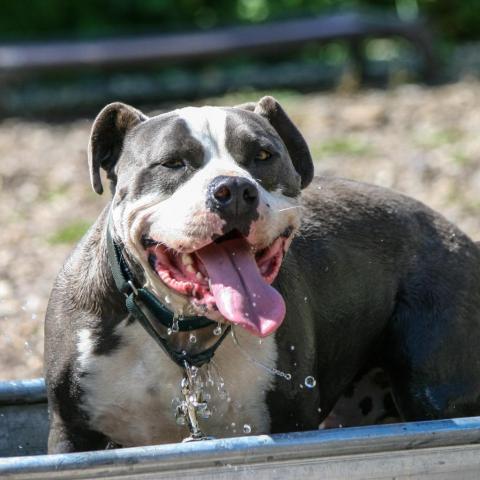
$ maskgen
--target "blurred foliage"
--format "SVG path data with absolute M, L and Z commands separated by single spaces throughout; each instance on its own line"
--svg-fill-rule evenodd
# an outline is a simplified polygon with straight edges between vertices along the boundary
M 2 2 L 2 13 L 0 17 L 0 41 L 31 40 L 63 37 L 78 38 L 126 34 L 173 31 L 198 28 L 203 29 L 231 24 L 254 23 L 329 12 L 333 10 L 378 8 L 396 11 L 401 18 L 412 19 L 419 15 L 426 17 L 441 35 L 450 40 L 460 41 L 480 38 L 480 0 L 263 0 L 234 0 L 228 1 L 196 0 L 20 0 Z
M 53 245 L 62 244 L 72 244 L 80 240 L 86 232 L 90 226 L 91 222 L 84 220 L 75 220 L 62 227 L 56 231 L 48 238 L 48 242 Z

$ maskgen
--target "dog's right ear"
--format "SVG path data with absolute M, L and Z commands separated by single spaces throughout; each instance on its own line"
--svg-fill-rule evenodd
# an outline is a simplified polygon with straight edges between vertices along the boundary
M 308 146 L 302 135 L 280 105 L 276 99 L 270 96 L 265 96 L 257 102 L 250 102 L 239 105 L 235 107 L 255 113 L 263 117 L 271 124 L 283 141 L 288 151 L 294 167 L 301 179 L 301 189 L 305 188 L 311 183 L 314 173 L 314 166 Z
M 145 121 L 148 117 L 138 110 L 128 105 L 119 102 L 115 102 L 108 105 L 100 112 L 93 123 L 88 149 L 88 159 L 91 183 L 95 192 L 99 194 L 103 194 L 103 188 L 100 175 L 100 168 L 102 168 L 107 172 L 107 176 L 111 181 L 115 181 L 115 177 L 113 169 L 120 155 L 126 133 L 135 126 L 141 122 Z

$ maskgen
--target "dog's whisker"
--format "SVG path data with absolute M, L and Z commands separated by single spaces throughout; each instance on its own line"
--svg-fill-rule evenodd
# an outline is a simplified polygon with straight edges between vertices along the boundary
M 296 205 L 298 206 L 294 206 L 281 209 L 275 211 L 280 212 L 291 210 L 302 208 L 305 208 L 301 205 Z

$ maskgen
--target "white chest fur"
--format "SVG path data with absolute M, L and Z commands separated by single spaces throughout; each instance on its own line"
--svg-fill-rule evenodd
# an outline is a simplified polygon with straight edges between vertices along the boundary
M 89 416 L 91 427 L 106 434 L 112 440 L 124 446 L 144 445 L 177 442 L 189 435 L 187 429 L 175 423 L 173 400 L 180 397 L 180 382 L 184 372 L 173 363 L 137 322 L 130 325 L 123 321 L 115 331 L 121 338 L 121 347 L 107 355 L 95 355 L 91 331 L 86 329 L 80 331 L 78 337 L 79 368 L 86 374 L 81 379 L 81 385 L 84 391 L 83 406 Z M 214 390 L 208 404 L 213 413 L 209 419 L 199 421 L 205 434 L 217 437 L 225 437 L 243 434 L 243 425 L 250 425 L 252 434 L 269 433 L 270 419 L 266 403 L 266 394 L 273 384 L 273 374 L 249 361 L 229 335 L 215 353 L 215 365 L 225 384 L 227 399 Z M 237 328 L 236 334 L 241 346 L 249 355 L 270 368 L 276 365 L 277 353 L 274 336 L 261 340 Z

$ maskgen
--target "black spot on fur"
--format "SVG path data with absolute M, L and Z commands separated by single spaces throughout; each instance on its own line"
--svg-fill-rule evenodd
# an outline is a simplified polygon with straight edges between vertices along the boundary
M 373 406 L 373 402 L 371 397 L 364 397 L 358 404 L 359 408 L 361 409 L 362 415 L 367 416 L 372 410 Z
M 51 387 L 55 400 L 51 402 L 50 407 L 58 411 L 61 421 L 69 426 L 65 430 L 65 439 L 71 446 L 71 451 L 83 451 L 99 449 L 103 449 L 108 441 L 107 437 L 101 433 L 90 429 L 88 425 L 88 416 L 83 408 L 81 408 L 83 392 L 78 383 L 77 377 L 71 365 L 67 365 L 59 377 L 57 382 Z
M 119 348 L 121 342 L 121 338 L 117 335 L 113 333 L 109 335 L 105 335 L 102 339 L 102 341 L 97 344 L 94 350 L 94 354 L 99 355 L 107 355 L 112 353 Z

